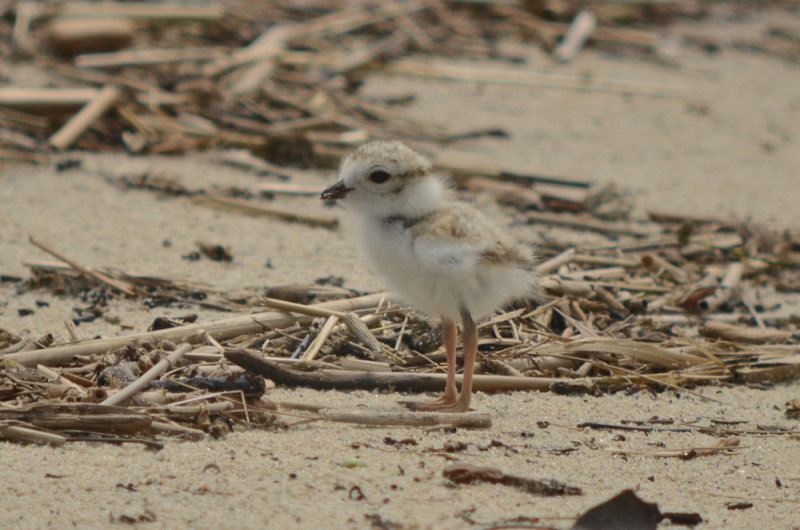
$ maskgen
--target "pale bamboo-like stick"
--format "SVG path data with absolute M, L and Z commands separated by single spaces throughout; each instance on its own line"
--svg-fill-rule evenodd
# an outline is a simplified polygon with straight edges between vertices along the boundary
M 737 262 L 729 265 L 717 291 L 712 295 L 706 298 L 699 303 L 700 308 L 706 311 L 715 311 L 733 297 L 740 283 L 742 275 L 744 271 L 744 262 Z
M 117 103 L 120 97 L 120 92 L 112 85 L 106 85 L 99 93 L 66 123 L 50 138 L 49 142 L 51 146 L 60 151 L 64 150 L 77 140 L 78 137 L 93 124 L 98 119 Z
M 83 18 L 116 16 L 134 19 L 169 20 L 219 20 L 225 15 L 225 8 L 216 2 L 200 3 L 170 2 L 67 2 L 59 5 L 57 15 L 65 17 L 79 17 Z
M 104 400 L 101 405 L 113 406 L 118 405 L 124 402 L 146 387 L 149 383 L 157 378 L 169 369 L 189 351 L 191 350 L 191 345 L 187 344 L 183 344 L 166 357 L 162 359 L 136 380 L 117 393 Z
M 264 298 L 260 302 L 266 306 L 281 310 L 319 317 L 337 317 L 337 319 L 342 319 L 348 330 L 356 339 L 374 353 L 380 352 L 382 348 L 380 343 L 369 330 L 365 322 L 352 312 L 345 312 L 328 310 L 317 306 L 304 305 L 273 298 Z
M 591 218 L 583 218 L 572 215 L 529 211 L 524 214 L 530 222 L 539 223 L 593 231 L 609 235 L 631 235 L 641 237 L 653 235 L 653 229 L 607 222 Z
M 183 426 L 175 423 L 163 421 L 153 421 L 150 426 L 151 432 L 175 436 L 183 436 L 190 440 L 201 440 L 206 437 L 206 433 L 201 430 Z
M 555 294 L 562 294 L 579 297 L 589 297 L 592 293 L 592 288 L 590 284 L 586 282 L 570 280 L 563 280 L 557 277 L 550 277 L 545 279 L 544 279 L 538 283 L 539 286 Z
M 646 268 L 651 270 L 656 269 L 663 269 L 665 274 L 678 283 L 686 283 L 689 279 L 688 273 L 669 262 L 660 256 L 653 254 L 647 254 L 641 257 L 641 262 Z
M 10 87 L 8 88 L 0 88 L 0 107 L 14 107 L 33 108 L 40 111 L 56 108 L 72 108 L 84 105 L 96 97 L 100 90 L 92 88 L 56 88 Z
M 585 9 L 578 13 L 565 34 L 562 41 L 554 51 L 553 54 L 559 61 L 564 62 L 571 61 L 577 54 L 583 46 L 597 26 L 597 18 L 592 11 Z
M 307 386 L 314 388 L 394 388 L 399 390 L 432 391 L 444 388 L 446 374 L 416 374 L 389 372 L 364 372 L 340 370 L 319 370 L 311 372 L 303 372 L 286 368 L 264 358 L 242 350 L 225 352 L 227 359 L 253 372 L 271 379 L 280 384 Z M 473 390 L 479 391 L 548 390 L 557 382 L 563 382 L 562 378 L 500 376 L 479 374 L 473 377 Z M 461 381 L 462 375 L 456 375 L 457 381 Z
M 217 340 L 223 340 L 240 335 L 256 333 L 271 329 L 287 327 L 299 321 L 308 322 L 310 318 L 288 315 L 281 312 L 270 311 L 260 313 L 148 332 L 138 333 L 125 336 L 91 340 L 65 345 L 54 346 L 47 348 L 4 355 L 3 359 L 13 360 L 25 366 L 36 366 L 37 364 L 52 365 L 70 362 L 77 355 L 87 356 L 101 354 L 109 350 L 140 341 L 171 341 L 196 342 L 200 340 L 199 332 L 204 330 Z M 338 311 L 350 311 L 374 307 L 385 297 L 387 293 L 377 293 L 356 298 L 333 301 L 307 307 L 313 307 Z
M 261 304 L 274 309 L 302 314 L 314 317 L 325 317 L 336 316 L 344 319 L 344 312 L 326 308 L 323 304 L 313 305 L 305 305 L 274 298 L 263 298 L 259 300 Z
M 365 321 L 352 312 L 347 312 L 344 316 L 344 323 L 349 331 L 358 341 L 369 349 L 373 353 L 377 353 L 381 352 L 382 348 L 380 341 L 370 332 Z
M 614 267 L 635 268 L 641 265 L 636 259 L 628 259 L 616 257 L 598 256 L 577 253 L 572 256 L 571 262 L 584 264 L 587 265 L 592 265 Z
M 261 60 L 249 66 L 239 77 L 236 81 L 225 93 L 226 99 L 251 95 L 258 91 L 263 85 L 272 75 L 276 67 L 275 60 L 271 58 Z
M 540 195 L 536 190 L 512 183 L 506 182 L 484 177 L 471 177 L 463 183 L 464 187 L 470 190 L 481 191 L 486 191 L 501 197 L 513 197 L 514 204 L 519 204 L 525 207 L 535 207 L 541 210 L 545 209 L 544 204 Z
M 641 95 L 644 96 L 685 98 L 673 87 L 661 86 L 643 82 L 606 79 L 554 74 L 540 73 L 519 70 L 479 68 L 457 65 L 432 64 L 406 59 L 391 61 L 387 69 L 390 72 L 423 77 L 479 82 L 578 90 Z
M 84 339 L 80 334 L 75 323 L 72 319 L 68 319 L 64 321 L 65 327 L 70 337 L 73 342 L 78 342 Z
M 337 227 L 339 222 L 337 218 L 323 215 L 307 214 L 279 207 L 253 204 L 247 201 L 220 196 L 213 195 L 200 195 L 193 198 L 195 202 L 200 203 L 223 207 L 251 214 L 277 218 L 283 220 L 300 222 L 314 226 L 321 226 L 327 228 L 333 228 Z
M 450 425 L 454 427 L 478 429 L 489 429 L 492 424 L 490 415 L 486 413 L 445 413 L 423 412 L 361 412 L 337 411 L 326 409 L 318 412 L 319 418 L 327 421 L 365 425 L 382 426 L 399 426 L 428 427 L 440 425 Z
M 4 439 L 38 443 L 56 446 L 60 446 L 64 445 L 67 438 L 59 434 L 43 430 L 32 428 L 16 422 L 0 422 L 0 438 Z
M 533 348 L 532 354 L 553 356 L 560 355 L 575 355 L 579 353 L 588 354 L 599 353 L 621 355 L 638 362 L 648 362 L 663 367 L 672 369 L 700 365 L 707 362 L 705 358 L 690 354 L 661 347 L 654 344 L 634 341 L 627 339 L 598 337 L 594 338 L 581 339 L 566 343 L 550 343 Z
M 755 328 L 751 327 L 737 326 L 717 321 L 706 321 L 700 329 L 701 333 L 707 337 L 742 343 L 753 344 L 759 344 L 779 342 L 785 341 L 791 339 L 794 334 L 790 331 L 783 331 L 772 328 Z
M 43 365 L 38 365 L 37 370 L 45 377 L 52 382 L 53 382 L 65 385 L 77 391 L 81 397 L 86 397 L 87 393 L 86 389 L 62 376 L 57 372 Z
M 84 54 L 76 56 L 73 61 L 76 66 L 84 68 L 102 68 L 126 66 L 141 66 L 154 65 L 191 60 L 206 60 L 220 51 L 216 48 L 208 47 L 190 47 L 188 48 L 166 49 L 146 49 Z
M 257 188 L 259 192 L 273 194 L 318 197 L 325 188 L 324 186 L 306 186 L 294 184 L 268 183 L 258 184 Z
M 556 272 L 561 266 L 570 262 L 575 254 L 575 248 L 570 248 L 557 255 L 537 265 L 536 271 L 541 274 L 550 274 Z
M 98 281 L 122 292 L 130 296 L 136 296 L 136 293 L 131 290 L 129 286 L 105 275 L 89 267 L 86 267 L 58 252 L 32 236 L 29 236 L 29 242 L 40 249 L 66 263 L 81 274 L 91 277 Z
M 335 315 L 330 315 L 317 336 L 300 359 L 307 361 L 310 361 L 315 359 L 321 348 L 338 322 L 339 318 Z

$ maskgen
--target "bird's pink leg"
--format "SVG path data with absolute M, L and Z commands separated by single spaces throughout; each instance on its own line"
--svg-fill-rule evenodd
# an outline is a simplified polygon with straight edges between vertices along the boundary
M 446 403 L 454 403 L 457 399 L 456 376 L 456 349 L 458 333 L 455 322 L 451 319 L 447 318 L 442 318 L 443 330 L 443 340 L 446 352 L 447 366 L 447 375 L 445 393 L 439 401 Z
M 464 366 L 461 390 L 459 395 L 455 395 L 455 345 L 453 345 L 452 365 L 451 358 L 448 352 L 448 380 L 445 395 L 434 402 L 426 403 L 407 402 L 403 404 L 414 410 L 448 412 L 464 412 L 468 410 L 471 402 L 472 382 L 474 368 L 477 350 L 478 338 L 477 328 L 470 314 L 466 310 L 462 312 L 463 331 L 462 340 L 464 355 Z M 454 390 L 452 396 L 447 390 L 451 388 Z M 445 346 L 447 350 L 447 337 L 445 333 Z M 452 386 L 449 384 L 452 376 Z
M 478 340 L 478 335 L 477 328 L 471 316 L 467 311 L 462 311 L 463 324 L 462 343 L 464 355 L 464 362 L 461 392 L 453 410 L 455 412 L 463 412 L 469 410 L 471 399 L 473 374 L 477 350 Z
M 444 408 L 450 408 L 457 404 L 458 396 L 456 382 L 456 349 L 458 332 L 455 322 L 451 319 L 444 317 L 442 318 L 443 330 L 443 340 L 445 348 L 447 363 L 447 374 L 445 392 L 443 396 L 431 402 L 416 402 L 408 401 L 400 402 L 404 405 L 413 410 L 440 410 Z

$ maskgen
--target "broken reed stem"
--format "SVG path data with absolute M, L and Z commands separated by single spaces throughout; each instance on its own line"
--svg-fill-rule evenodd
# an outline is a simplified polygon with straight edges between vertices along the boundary
M 37 370 L 47 379 L 51 382 L 64 385 L 76 391 L 81 398 L 85 398 L 87 395 L 87 390 L 79 385 L 63 377 L 57 372 L 43 365 L 38 365 Z
M 365 346 L 374 354 L 382 351 L 382 346 L 380 342 L 369 330 L 365 321 L 352 312 L 347 312 L 344 316 L 344 323 L 349 331 L 358 342 Z
M 300 359 L 308 361 L 314 360 L 325 342 L 336 325 L 340 321 L 337 315 L 330 315 L 317 336 Z
M 225 14 L 225 8 L 212 2 L 206 3 L 158 2 L 112 2 L 108 3 L 86 2 L 68 2 L 58 5 L 57 15 L 64 17 L 80 17 L 84 19 L 94 17 L 119 17 L 135 19 L 160 20 L 220 20 Z
M 712 295 L 703 300 L 699 303 L 699 307 L 705 311 L 714 311 L 718 309 L 734 296 L 740 283 L 742 275 L 744 271 L 744 263 L 738 262 L 729 265 L 717 291 Z
M 541 274 L 548 274 L 555 273 L 561 266 L 570 262 L 576 253 L 575 247 L 572 247 L 553 257 L 543 262 L 536 266 L 536 271 Z
M 586 42 L 597 25 L 597 17 L 589 9 L 584 9 L 579 12 L 568 29 L 558 47 L 554 50 L 553 54 L 560 62 L 568 62 L 574 58 Z
M 13 440 L 43 444 L 59 447 L 64 445 L 67 438 L 59 434 L 26 426 L 25 424 L 16 424 L 9 422 L 0 422 L 0 439 Z
M 365 322 L 355 314 L 351 312 L 344 312 L 327 310 L 314 306 L 305 305 L 272 298 L 265 298 L 260 301 L 265 306 L 290 312 L 298 313 L 312 316 L 342 319 L 348 330 L 359 342 L 368 348 L 371 352 L 376 353 L 382 350 L 381 344 L 377 339 L 369 330 Z
M 68 121 L 50 138 L 49 142 L 52 147 L 59 151 L 63 151 L 75 142 L 81 134 L 94 124 L 98 119 L 117 103 L 120 97 L 120 93 L 117 88 L 112 85 L 107 85 L 98 92 L 96 96 Z
M 307 322 L 310 318 L 293 316 L 282 312 L 269 311 L 219 320 L 193 324 L 155 331 L 132 334 L 126 336 L 89 340 L 83 342 L 64 345 L 52 346 L 47 348 L 4 355 L 3 359 L 13 360 L 25 366 L 48 365 L 55 365 L 71 362 L 77 355 L 86 356 L 102 354 L 112 349 L 142 341 L 198 342 L 201 338 L 198 334 L 204 330 L 212 337 L 219 341 L 242 335 L 259 333 L 267 330 L 284 328 L 300 322 Z M 355 298 L 331 301 L 308 307 L 313 307 L 338 311 L 353 311 L 377 306 L 386 296 L 384 292 Z
M 203 430 L 186 427 L 176 423 L 164 421 L 152 421 L 150 428 L 152 433 L 159 434 L 163 434 L 173 436 L 182 436 L 190 440 L 201 440 L 205 438 L 206 434 Z
M 306 305 L 273 298 L 263 298 L 259 300 L 262 305 L 283 311 L 296 313 L 316 317 L 326 317 L 335 316 L 344 318 L 344 312 L 332 310 L 324 308 L 319 305 Z
M 647 82 L 606 79 L 573 75 L 542 73 L 491 68 L 477 68 L 469 66 L 433 64 L 407 59 L 390 61 L 386 71 L 414 76 L 467 81 L 540 87 L 626 94 L 659 97 L 668 97 L 681 98 L 685 97 L 674 88 Z
M 262 183 L 257 186 L 258 191 L 263 194 L 286 195 L 298 196 L 317 197 L 324 191 L 325 187 L 324 186 L 292 184 L 272 183 Z
M 377 426 L 397 426 L 430 427 L 441 425 L 448 425 L 459 428 L 480 429 L 491 429 L 492 423 L 490 415 L 486 413 L 442 413 L 420 412 L 356 412 L 325 410 L 318 411 L 319 418 L 327 421 Z
M 361 389 L 392 388 L 396 390 L 417 392 L 426 391 L 436 391 L 444 388 L 446 374 L 423 374 L 384 372 L 364 372 L 341 370 L 319 370 L 308 372 L 303 372 L 282 366 L 268 359 L 244 350 L 225 351 L 225 357 L 230 361 L 248 370 L 268 378 L 279 384 L 306 386 L 321 389 Z M 496 376 L 478 374 L 473 377 L 473 390 L 490 392 L 495 391 L 528 390 L 548 391 L 553 384 L 565 381 L 561 378 Z M 456 375 L 457 380 L 461 382 L 462 376 Z
M 679 284 L 686 283 L 689 281 L 689 277 L 688 273 L 672 264 L 660 256 L 653 254 L 647 254 L 641 257 L 641 262 L 644 267 L 650 270 L 663 270 L 665 274 Z
M 102 68 L 128 66 L 144 66 L 192 60 L 207 60 L 220 51 L 216 48 L 187 47 L 189 48 L 165 49 L 146 49 L 84 54 L 75 57 L 73 61 L 75 66 L 85 68 Z
M 586 217 L 587 218 L 566 214 L 528 211 L 524 213 L 529 223 L 539 223 L 578 229 L 583 229 L 600 233 L 607 235 L 627 235 L 640 237 L 653 236 L 653 230 L 649 228 L 638 227 L 627 224 L 614 223 Z
M 83 338 L 80 334 L 74 321 L 70 319 L 64 321 L 65 328 L 70 337 L 71 341 L 76 342 L 83 340 Z
M 34 88 L 30 87 L 10 88 L 0 88 L 0 107 L 27 108 L 42 110 L 49 109 L 68 109 L 82 106 L 94 99 L 100 90 L 92 88 Z
M 329 216 L 309 214 L 302 213 L 284 208 L 262 205 L 256 205 L 244 200 L 236 199 L 215 195 L 201 195 L 193 197 L 194 203 L 207 204 L 213 206 L 225 208 L 250 214 L 271 217 L 283 220 L 301 222 L 313 226 L 319 226 L 327 228 L 336 228 L 339 222 L 337 218 Z
M 708 321 L 703 324 L 700 330 L 704 336 L 717 339 L 748 344 L 756 344 L 775 343 L 785 341 L 791 339 L 794 334 L 790 331 L 783 331 L 772 328 L 756 328 L 733 325 L 721 322 L 712 321 Z
M 130 296 L 136 296 L 136 294 L 125 284 L 107 276 L 89 267 L 86 267 L 69 258 L 40 241 L 32 236 L 29 236 L 29 242 L 38 248 L 64 262 L 69 265 L 78 272 L 82 274 L 93 278 L 101 283 L 105 284 Z
M 688 389 L 660 378 L 653 377 L 631 370 L 618 366 L 614 366 L 602 361 L 590 360 L 595 364 L 611 372 L 619 372 L 635 378 L 640 378 L 658 384 L 662 384 L 673 389 L 693 395 L 701 399 L 723 404 L 722 401 L 706 396 L 700 393 Z
M 192 349 L 190 344 L 183 344 L 166 357 L 162 359 L 136 380 L 117 393 L 104 400 L 101 404 L 109 406 L 118 405 L 124 402 L 146 387 L 152 381 L 156 379 L 170 368 L 188 352 Z

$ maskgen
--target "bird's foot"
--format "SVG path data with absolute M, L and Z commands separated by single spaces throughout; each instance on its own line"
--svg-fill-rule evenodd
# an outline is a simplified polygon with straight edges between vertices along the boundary
M 459 399 L 455 396 L 451 397 L 443 396 L 440 398 L 430 402 L 408 401 L 400 401 L 399 403 L 405 406 L 412 411 L 445 412 L 465 412 L 469 410 L 469 400 L 465 400 Z

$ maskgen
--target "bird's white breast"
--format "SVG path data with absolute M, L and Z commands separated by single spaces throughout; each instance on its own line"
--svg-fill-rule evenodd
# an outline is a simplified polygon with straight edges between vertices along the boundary
M 401 298 L 425 312 L 457 319 L 463 307 L 475 318 L 483 317 L 501 305 L 526 294 L 531 284 L 530 273 L 513 266 L 497 266 L 479 259 L 481 248 L 470 241 L 454 241 L 442 246 L 423 239 L 415 239 L 411 228 L 404 226 L 401 221 L 386 223 L 379 220 L 359 217 L 356 222 L 361 250 L 370 268 L 385 279 L 389 285 Z

